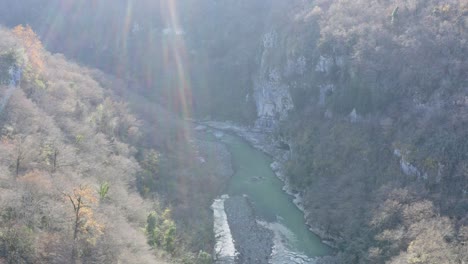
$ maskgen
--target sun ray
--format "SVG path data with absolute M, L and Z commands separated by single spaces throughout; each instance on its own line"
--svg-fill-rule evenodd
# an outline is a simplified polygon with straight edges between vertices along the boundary
M 176 100 L 173 106 L 177 112 L 181 114 L 183 119 L 187 120 L 191 118 L 192 111 L 192 97 L 190 75 L 188 71 L 189 69 L 189 62 L 185 42 L 183 29 L 180 23 L 179 15 L 176 1 L 172 0 L 166 0 L 161 2 L 161 10 L 165 27 L 163 31 L 164 36 L 163 49 L 163 53 L 165 65 L 169 70 L 175 71 L 171 77 L 176 78 L 171 84 L 174 85 L 172 93 Z M 191 134 L 190 127 L 184 127 L 182 136 L 184 141 L 188 142 L 191 138 Z

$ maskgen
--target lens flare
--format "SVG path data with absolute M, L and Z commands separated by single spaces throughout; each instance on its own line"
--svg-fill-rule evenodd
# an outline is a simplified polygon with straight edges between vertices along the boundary
M 86 1 L 64 0 L 49 6 L 45 17 L 46 21 L 43 27 L 36 29 L 42 37 L 42 42 L 56 51 L 67 50 L 67 54 L 82 58 L 85 62 L 98 66 L 124 80 L 132 87 L 132 83 L 138 83 L 145 87 L 144 95 L 157 100 L 172 112 L 177 114 L 185 120 L 191 120 L 193 105 L 190 62 L 185 33 L 181 20 L 178 0 L 162 0 L 151 3 L 144 1 L 150 8 L 141 9 L 142 2 L 132 0 L 124 1 L 116 1 L 111 5 L 102 1 Z M 177 140 L 181 144 L 187 144 L 191 140 L 190 122 L 183 122 L 183 129 L 179 129 L 176 134 Z M 167 118 L 156 114 L 154 118 L 162 120 Z M 109 16 L 109 11 L 115 15 Z M 89 27 L 99 27 L 94 30 Z
M 165 27 L 163 30 L 163 54 L 165 70 L 165 77 L 169 77 L 169 82 L 167 83 L 170 87 L 172 96 L 172 107 L 174 111 L 181 114 L 184 120 L 188 120 L 191 118 L 192 102 L 191 84 L 189 70 L 189 63 L 184 35 L 184 31 L 180 23 L 179 14 L 177 7 L 176 1 L 173 0 L 161 1 L 160 12 Z M 188 142 L 191 137 L 188 125 L 187 123 L 180 136 L 183 141 Z

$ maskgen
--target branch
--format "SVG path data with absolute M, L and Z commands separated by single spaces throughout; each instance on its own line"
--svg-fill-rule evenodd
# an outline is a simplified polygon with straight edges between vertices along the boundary
M 67 194 L 64 192 L 62 192 L 63 194 L 69 198 L 74 208 L 74 212 L 75 210 L 76 212 L 77 208 L 74 201 L 73 202 L 73 197 L 72 199 L 71 195 Z

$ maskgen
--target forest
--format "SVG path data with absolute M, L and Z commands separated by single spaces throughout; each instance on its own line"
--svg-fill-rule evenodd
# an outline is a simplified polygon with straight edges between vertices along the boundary
M 147 140 L 154 127 L 144 128 L 144 123 L 132 114 L 127 103 L 110 86 L 117 88 L 119 81 L 97 70 L 89 69 L 68 61 L 61 54 L 51 54 L 45 51 L 39 39 L 29 26 L 18 26 L 10 30 L 1 28 L 2 101 L 1 110 L 1 188 L 0 261 L 7 263 L 169 263 L 171 259 L 185 259 L 191 263 L 206 263 L 206 253 L 190 254 L 184 247 L 190 247 L 189 242 L 176 232 L 177 228 L 172 216 L 173 212 L 155 194 L 155 183 L 158 179 L 161 155 L 152 147 L 157 145 Z M 191 209 L 178 209 L 174 214 L 182 214 Z M 180 229 L 196 232 L 198 228 L 185 227 Z M 172 182 L 168 180 L 164 183 L 169 186 Z M 167 186 L 165 193 L 172 191 Z
M 217 145 L 198 138 L 189 121 L 231 121 L 241 126 L 266 135 L 289 153 L 284 165 L 285 180 L 302 199 L 306 222 L 334 246 L 333 255 L 317 258 L 316 263 L 468 264 L 468 2 L 461 0 L 291 0 L 156 0 L 49 1 L 34 0 L 0 1 L 0 104 L 0 263 L 216 263 L 212 202 L 224 190 L 230 177 L 221 165 L 229 155 Z M 199 162 L 199 155 L 205 156 L 207 161 Z

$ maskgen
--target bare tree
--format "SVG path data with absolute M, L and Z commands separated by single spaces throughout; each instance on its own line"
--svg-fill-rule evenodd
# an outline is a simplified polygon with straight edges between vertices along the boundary
M 16 135 L 10 139 L 4 137 L 2 140 L 3 146 L 9 154 L 9 159 L 10 165 L 14 173 L 15 177 L 18 177 L 23 167 L 24 167 L 29 163 L 30 166 L 33 161 L 36 156 L 37 158 L 37 147 L 35 138 L 32 136 L 20 135 Z M 32 169 L 32 166 L 28 167 Z
M 73 206 L 74 213 L 73 228 L 73 238 L 74 244 L 71 257 L 74 264 L 78 257 L 78 244 L 77 244 L 80 234 L 87 235 L 86 240 L 93 240 L 97 236 L 101 236 L 103 227 L 100 223 L 98 223 L 94 217 L 93 207 L 98 201 L 95 190 L 93 190 L 90 186 L 86 185 L 81 185 L 78 187 L 73 189 L 72 193 L 63 193 L 70 201 Z

